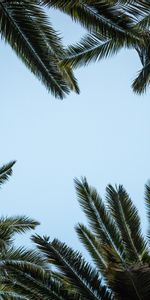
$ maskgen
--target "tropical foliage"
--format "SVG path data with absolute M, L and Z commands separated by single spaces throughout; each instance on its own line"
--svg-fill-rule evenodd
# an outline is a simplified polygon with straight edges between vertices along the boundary
M 78 84 L 70 68 L 86 65 L 93 61 L 98 61 L 103 58 L 106 58 L 118 53 L 122 48 L 131 49 L 135 49 L 139 56 L 142 64 L 142 68 L 139 72 L 137 77 L 133 82 L 132 86 L 134 91 L 140 94 L 145 91 L 150 82 L 150 29 L 150 4 L 149 0 L 81 0 L 40 0 L 24 0 L 20 1 L 13 0 L 9 1 L 0 1 L 0 32 L 3 39 L 10 44 L 13 49 L 26 65 L 45 85 L 56 97 L 62 98 L 72 90 L 79 92 Z M 67 14 L 76 22 L 78 22 L 87 29 L 88 33 L 76 45 L 71 45 L 68 49 L 64 49 L 60 37 L 52 26 L 46 13 L 45 7 L 58 9 Z
M 88 251 L 93 262 L 88 263 L 79 251 L 75 251 L 64 243 L 56 239 L 51 242 L 48 236 L 41 237 L 35 234 L 32 239 L 47 262 L 47 267 L 43 267 L 36 265 L 25 264 L 17 261 L 15 263 L 6 261 L 4 265 L 8 278 L 6 286 L 7 289 L 12 289 L 15 295 L 29 299 L 52 299 L 69 300 L 73 299 L 104 300 L 148 300 L 150 293 L 150 256 L 149 241 L 150 235 L 148 230 L 147 240 L 142 234 L 138 212 L 126 191 L 121 185 L 115 188 L 108 184 L 106 190 L 106 199 L 104 203 L 95 188 L 89 186 L 85 178 L 80 181 L 75 179 L 75 186 L 79 202 L 88 220 L 88 227 L 80 223 L 76 227 L 76 231 L 80 240 Z M 150 229 L 150 185 L 146 185 L 145 198 L 149 227 Z
M 148 0 L 91 0 L 77 0 L 73 1 L 69 0 L 42 0 L 41 3 L 46 6 L 56 8 L 69 15 L 74 21 L 78 22 L 90 32 L 83 37 L 81 41 L 74 45 L 71 45 L 67 50 L 66 57 L 62 65 L 67 66 L 76 67 L 86 65 L 92 61 L 98 61 L 103 58 L 106 58 L 118 53 L 122 48 L 131 49 L 135 49 L 139 56 L 142 64 L 142 68 L 137 77 L 133 82 L 132 86 L 134 91 L 140 94 L 144 92 L 150 83 L 150 46 L 149 48 L 150 40 L 150 1 Z
M 10 264 L 12 266 L 16 265 L 30 267 L 30 269 L 34 267 L 38 267 L 44 268 L 46 265 L 45 259 L 38 253 L 34 250 L 30 250 L 26 249 L 22 246 L 18 248 L 15 245 L 13 241 L 16 234 L 21 234 L 31 230 L 35 229 L 39 223 L 33 219 L 22 216 L 16 216 L 12 217 L 1 217 L 0 220 L 0 299 L 17 300 L 21 299 L 25 299 L 25 295 L 20 295 L 14 292 L 11 286 L 12 283 L 14 283 L 14 279 L 12 280 L 10 274 L 8 277 L 8 272 L 5 266 Z M 13 161 L 0 168 L 0 185 L 6 182 L 12 173 L 12 168 L 16 161 Z
M 62 98 L 72 90 L 79 92 L 79 89 L 75 78 L 70 68 L 66 67 L 60 66 L 60 59 L 63 59 L 65 52 L 62 45 L 61 39 L 57 32 L 53 28 L 43 8 L 39 5 L 39 1 L 29 0 L 18 1 L 14 0 L 8 1 L 0 1 L 0 33 L 5 42 L 9 43 L 13 49 L 31 71 L 33 73 L 39 78 L 49 91 L 53 93 L 55 97 Z

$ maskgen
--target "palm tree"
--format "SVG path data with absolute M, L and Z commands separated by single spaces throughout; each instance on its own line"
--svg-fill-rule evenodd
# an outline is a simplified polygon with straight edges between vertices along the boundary
M 70 66 L 74 68 L 85 65 L 93 61 L 99 61 L 100 59 L 109 57 L 118 53 L 121 48 L 135 49 L 139 56 L 143 66 L 137 77 L 133 82 L 132 87 L 135 92 L 140 94 L 144 92 L 150 83 L 150 15 L 150 4 L 149 0 L 104 0 L 94 1 L 89 0 L 73 1 L 69 0 L 65 1 L 59 0 L 42 0 L 41 3 L 48 7 L 53 7 L 71 16 L 74 21 L 78 22 L 90 32 L 76 44 L 69 47 L 66 51 L 66 57 L 63 61 L 62 66 Z
M 0 0 L 0 33 L 5 42 L 9 43 L 12 48 L 30 70 L 34 74 L 39 78 L 46 87 L 55 97 L 62 98 L 69 93 L 70 89 L 79 92 L 79 88 L 70 67 L 60 67 L 60 59 L 63 59 L 65 51 L 64 51 L 61 40 L 57 32 L 53 28 L 47 17 L 46 13 L 38 3 L 40 1 L 28 0 L 17 1 L 15 0 Z
M 143 236 L 140 225 L 140 221 L 137 210 L 122 185 L 114 188 L 109 184 L 106 189 L 106 199 L 104 203 L 96 190 L 96 189 L 88 185 L 87 181 L 84 177 L 81 181 L 75 179 L 75 186 L 79 202 L 88 220 L 88 227 L 79 223 L 76 227 L 76 231 L 80 240 L 88 251 L 93 262 L 89 263 L 85 260 L 79 251 L 75 251 L 64 243 L 56 239 L 51 242 L 48 236 L 41 237 L 35 234 L 32 239 L 49 264 L 49 269 L 43 271 L 38 269 L 21 266 L 17 264 L 6 263 L 5 268 L 16 283 L 13 286 L 15 292 L 20 296 L 24 295 L 28 299 L 42 299 L 69 300 L 73 299 L 104 300 L 148 300 L 150 293 L 150 251 L 149 247 L 150 231 L 150 184 L 146 185 L 145 198 L 149 227 L 147 239 Z

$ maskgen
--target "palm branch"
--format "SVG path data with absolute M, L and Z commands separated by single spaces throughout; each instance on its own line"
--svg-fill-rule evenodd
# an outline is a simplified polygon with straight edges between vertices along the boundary
M 62 98 L 69 92 L 70 88 L 78 92 L 78 87 L 75 79 L 72 73 L 66 71 L 68 75 L 64 78 L 62 70 L 58 63 L 58 57 L 63 58 L 64 51 L 62 46 L 61 39 L 50 23 L 44 11 L 34 0 L 30 1 L 26 0 L 22 1 L 0 1 L 0 32 L 3 39 L 10 44 L 10 45 L 16 53 L 23 61 L 28 68 L 40 79 L 50 92 L 51 91 L 57 98 Z
M 134 49 L 137 51 L 143 66 L 132 85 L 134 92 L 141 94 L 141 93 L 145 92 L 150 82 L 150 69 L 149 65 L 150 59 L 149 52 L 150 34 L 149 30 L 150 22 L 150 5 L 149 1 L 139 0 L 118 0 L 120 1 L 112 0 L 93 1 L 89 0 L 78 1 L 46 0 L 42 0 L 41 3 L 46 6 L 58 9 L 67 14 L 76 22 L 78 22 L 88 30 L 89 34 L 82 38 L 80 42 L 70 46 L 66 50 L 66 56 L 62 63 L 62 66 L 69 66 L 76 67 L 86 65 L 91 62 L 100 60 L 100 59 L 108 57 L 118 53 L 121 48 Z

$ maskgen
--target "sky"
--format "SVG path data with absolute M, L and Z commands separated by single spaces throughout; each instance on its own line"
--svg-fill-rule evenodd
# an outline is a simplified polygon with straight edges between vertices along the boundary
M 72 93 L 62 101 L 56 100 L 19 60 L 9 46 L 1 40 L 0 51 L 1 92 L 0 97 L 0 134 L 1 138 L 0 157 L 1 165 L 12 160 L 17 160 L 11 179 L 2 188 L 0 192 L 1 202 L 1 215 L 27 215 L 41 222 L 36 232 L 42 235 L 46 234 L 52 238 L 56 237 L 66 242 L 75 249 L 82 249 L 77 239 L 74 227 L 77 223 L 86 221 L 77 201 L 73 180 L 76 177 L 86 176 L 89 184 L 95 186 L 103 198 L 105 198 L 105 188 L 108 183 L 115 184 L 123 184 L 132 198 L 139 211 L 144 233 L 146 229 L 146 217 L 144 203 L 144 186 L 150 177 L 150 102 L 149 91 L 143 96 L 134 95 L 130 85 L 141 67 L 139 59 L 135 51 L 122 51 L 115 57 L 92 64 L 85 68 L 81 68 L 75 71 L 81 91 L 80 96 Z M 53 10 L 48 13 L 55 28 L 61 32 L 65 46 L 79 40 L 84 31 L 79 25 L 72 23 L 69 17 Z M 21 238 L 17 241 L 22 244 L 27 243 L 28 235 Z

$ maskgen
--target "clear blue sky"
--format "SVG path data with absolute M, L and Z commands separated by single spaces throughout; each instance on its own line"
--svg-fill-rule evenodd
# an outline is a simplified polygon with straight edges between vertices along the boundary
M 41 222 L 41 226 L 36 231 L 41 234 L 47 234 L 52 237 L 57 237 L 78 249 L 78 244 L 74 230 L 74 226 L 78 221 L 83 222 L 84 218 L 76 199 L 73 182 L 74 177 L 86 176 L 89 183 L 95 186 L 103 197 L 105 193 L 105 186 L 109 183 L 122 183 L 133 198 L 134 202 L 140 211 L 144 231 L 146 227 L 144 205 L 144 185 L 150 177 L 150 103 L 149 90 L 146 95 L 141 97 L 134 95 L 130 87 L 131 83 L 140 67 L 139 59 L 134 51 L 123 51 L 117 56 L 111 59 L 102 61 L 76 71 L 82 93 L 78 96 L 72 93 L 63 101 L 56 100 L 26 68 L 7 45 L 1 42 L 0 53 L 1 86 L 0 107 L 0 129 L 1 141 L 0 154 L 1 164 L 16 159 L 17 163 L 14 169 L 14 174 L 10 181 L 1 190 L 1 214 L 5 215 L 24 214 L 35 218 Z M 83 32 L 80 26 L 72 23 L 68 17 L 52 10 L 50 14 L 55 28 L 60 30 L 64 38 L 64 43 L 67 44 L 78 40 Z

